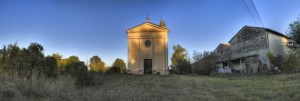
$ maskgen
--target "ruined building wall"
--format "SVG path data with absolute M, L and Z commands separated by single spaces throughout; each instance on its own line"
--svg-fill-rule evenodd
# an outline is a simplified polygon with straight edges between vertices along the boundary
M 230 50 L 230 46 L 226 46 L 222 44 L 220 44 L 214 52 L 218 57 L 218 58 L 217 62 L 220 62 L 230 60 L 230 54 L 231 54 Z
M 289 50 L 287 46 L 286 45 L 288 41 L 288 39 L 284 37 L 270 33 L 268 34 L 269 44 L 269 48 L 271 53 L 275 56 L 280 55 L 284 56 L 287 55 Z
M 259 65 L 264 64 L 269 65 L 270 64 L 268 59 L 267 54 L 269 51 L 268 39 L 268 35 L 266 31 L 262 29 L 252 28 L 247 28 L 243 30 L 240 33 L 234 37 L 234 38 L 231 42 L 232 46 L 231 47 L 231 52 L 230 59 L 233 60 L 231 63 L 233 69 L 235 70 L 239 70 L 243 69 L 243 71 L 248 71 L 257 72 L 257 69 Z M 239 60 L 242 59 L 241 61 Z M 242 64 L 242 68 L 241 66 Z
M 240 33 L 240 34 L 235 37 L 236 43 L 232 42 L 231 51 L 231 59 L 235 59 L 243 57 L 247 57 L 255 55 L 261 55 L 265 54 L 269 51 L 268 47 L 268 40 L 267 33 L 265 30 L 253 28 L 245 29 Z M 263 60 L 266 64 L 268 60 L 266 59 L 260 59 Z M 260 56 L 260 58 L 264 58 L 266 56 Z
M 267 54 L 270 52 L 274 54 L 275 56 L 280 55 L 284 55 L 288 54 L 289 50 L 286 45 L 289 40 L 290 39 L 288 39 L 282 35 L 268 29 L 257 27 L 250 27 L 246 26 L 240 30 L 230 41 L 230 47 L 224 47 L 226 46 L 220 44 L 214 52 L 219 53 L 218 50 L 223 50 L 223 54 L 218 54 L 219 61 L 216 65 L 221 68 L 223 63 L 230 63 L 230 67 L 234 70 L 238 71 L 242 71 L 245 73 L 255 73 L 259 71 L 260 69 L 262 70 L 269 69 L 270 65 L 270 63 Z

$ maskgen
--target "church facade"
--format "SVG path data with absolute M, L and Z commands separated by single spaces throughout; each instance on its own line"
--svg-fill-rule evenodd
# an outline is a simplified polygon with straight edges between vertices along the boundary
M 168 34 L 169 30 L 165 24 L 163 20 L 161 20 L 159 25 L 150 22 L 148 17 L 145 23 L 143 23 L 127 30 L 128 38 L 128 73 L 133 74 L 159 74 L 163 75 L 168 74 Z

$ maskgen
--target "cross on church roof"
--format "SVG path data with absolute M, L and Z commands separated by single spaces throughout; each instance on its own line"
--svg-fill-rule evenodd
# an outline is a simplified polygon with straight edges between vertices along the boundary
M 150 22 L 150 20 L 148 16 L 148 13 L 147 15 L 146 22 Z

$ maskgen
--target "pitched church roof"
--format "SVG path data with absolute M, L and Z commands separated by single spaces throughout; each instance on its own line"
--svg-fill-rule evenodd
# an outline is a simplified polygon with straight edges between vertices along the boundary
M 169 30 L 163 20 L 161 20 L 159 25 L 152 23 L 151 23 L 149 18 L 147 16 L 146 20 L 147 21 L 141 24 L 131 28 L 126 31 L 126 32 L 133 31 L 133 30 L 138 28 L 139 27 L 147 25 L 158 29 L 162 31 L 169 31 Z

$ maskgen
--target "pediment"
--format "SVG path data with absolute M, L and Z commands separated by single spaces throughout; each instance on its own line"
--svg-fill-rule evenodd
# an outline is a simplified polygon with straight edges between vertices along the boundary
M 162 27 L 158 26 L 158 25 L 147 22 L 142 24 L 141 24 L 132 28 L 127 30 L 128 33 L 137 32 L 168 32 L 169 30 L 169 29 Z

